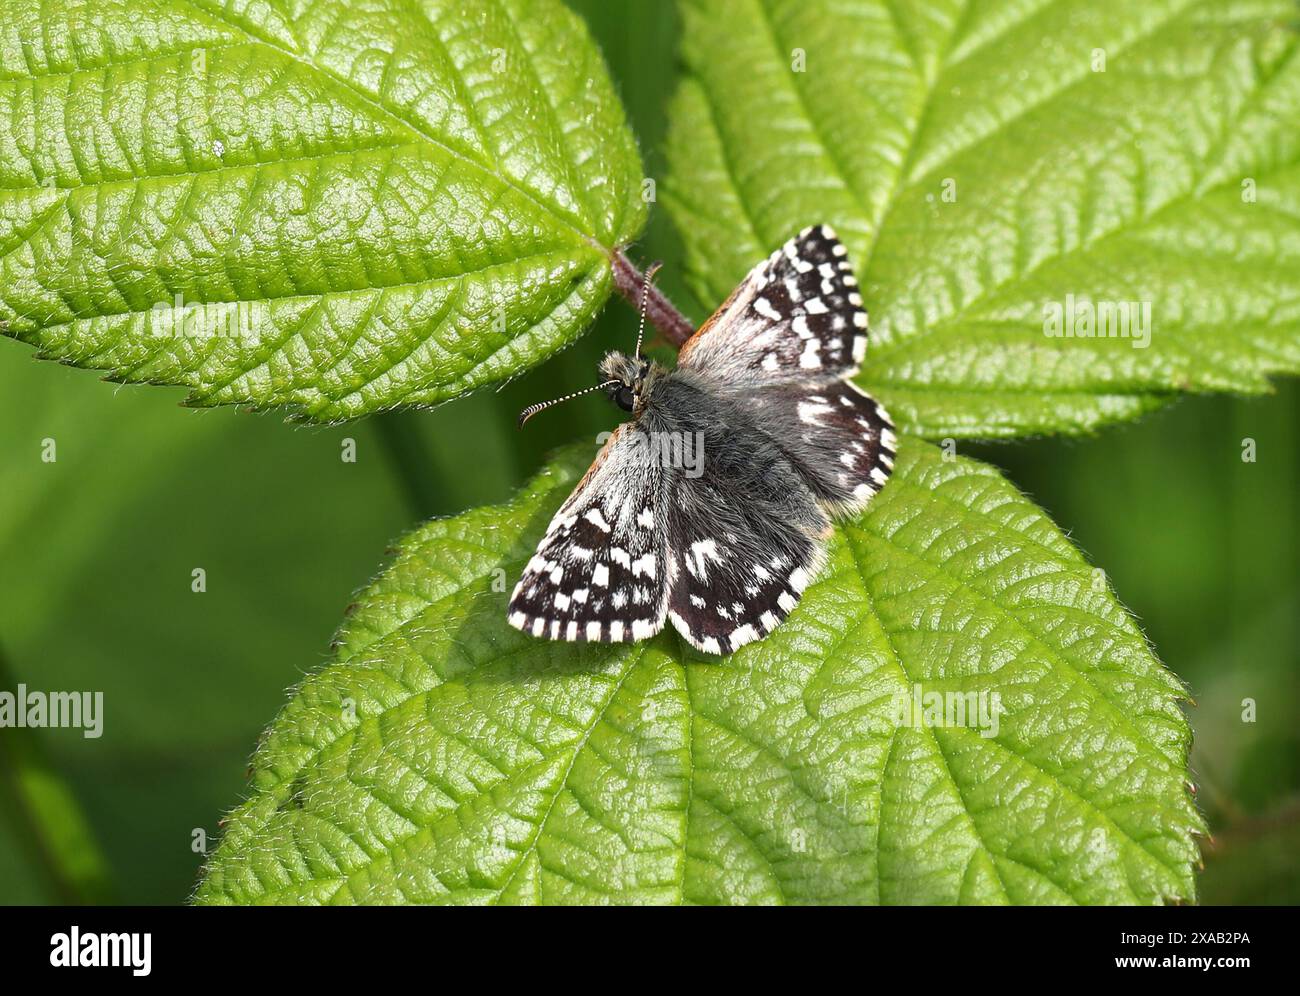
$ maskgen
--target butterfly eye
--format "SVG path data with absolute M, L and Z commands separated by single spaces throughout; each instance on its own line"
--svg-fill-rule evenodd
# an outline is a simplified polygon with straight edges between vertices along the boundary
M 634 410 L 634 394 L 631 388 L 625 385 L 620 385 L 615 392 L 614 399 L 615 402 L 622 410 L 630 412 Z

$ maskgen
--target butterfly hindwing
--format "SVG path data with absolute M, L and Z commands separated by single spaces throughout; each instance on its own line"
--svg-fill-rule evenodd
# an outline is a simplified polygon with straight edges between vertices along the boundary
M 828 383 L 784 383 L 760 388 L 744 399 L 756 423 L 781 443 L 814 494 L 840 514 L 854 515 L 883 487 L 893 469 L 897 445 L 893 423 L 885 409 L 850 380 L 841 380 Z
M 644 433 L 632 422 L 616 429 L 586 475 L 553 518 L 511 597 L 507 619 L 513 627 L 536 636 L 572 641 L 617 642 L 649 638 L 662 628 L 666 609 L 666 569 L 660 493 L 664 481 L 661 467 L 641 457 L 645 450 L 638 445 Z
M 678 366 L 703 371 L 730 385 L 793 379 L 834 379 L 856 373 L 866 349 L 867 317 L 845 248 L 828 225 L 817 225 L 802 231 L 752 270 L 724 305 L 681 347 Z
M 705 653 L 728 654 L 748 643 L 764 638 L 787 616 L 820 569 L 824 553 L 821 541 L 797 530 L 769 534 L 760 545 L 748 544 L 737 534 L 711 528 L 710 523 L 678 518 L 672 540 L 678 565 L 668 602 L 668 617 L 680 634 L 692 645 Z

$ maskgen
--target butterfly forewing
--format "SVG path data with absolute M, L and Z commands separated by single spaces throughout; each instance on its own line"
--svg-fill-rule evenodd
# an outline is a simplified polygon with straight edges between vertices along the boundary
M 683 346 L 678 360 L 681 367 L 703 371 L 729 384 L 798 379 L 833 379 L 856 373 L 866 347 L 867 317 L 845 249 L 828 225 L 808 227 L 755 267 L 714 316 Z
M 536 636 L 573 641 L 617 642 L 647 638 L 662 629 L 666 606 L 664 531 L 659 525 L 663 469 L 642 457 L 647 449 L 639 444 L 644 433 L 632 422 L 619 427 L 606 443 L 592 467 L 554 517 L 514 591 L 507 611 L 510 625 Z
M 734 489 L 694 481 L 700 499 L 712 502 L 709 515 L 690 515 L 675 507 L 669 523 L 669 543 L 675 566 L 667 612 L 676 630 L 698 650 L 723 655 L 768 635 L 794 608 L 808 583 L 819 571 L 823 554 L 820 537 L 788 524 L 777 528 L 756 522 L 741 512 L 745 496 Z M 804 511 L 815 514 L 812 496 L 804 492 L 807 502 Z

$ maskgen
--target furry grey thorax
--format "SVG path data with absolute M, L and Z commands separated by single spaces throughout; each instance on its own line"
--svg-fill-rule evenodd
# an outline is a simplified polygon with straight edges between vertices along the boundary
M 733 523 L 717 522 L 717 534 L 733 536 L 744 532 L 766 534 L 765 522 L 785 522 L 812 536 L 821 536 L 829 527 L 829 519 L 817 505 L 818 496 L 794 470 L 825 465 L 822 454 L 792 452 L 783 444 L 779 417 L 765 415 L 763 409 L 701 371 L 669 370 L 652 361 L 630 357 L 618 351 L 610 351 L 599 365 L 602 375 L 617 382 L 606 389 L 611 400 L 622 409 L 633 413 L 637 426 L 652 437 L 698 436 L 703 459 L 711 464 L 711 471 L 733 491 L 749 497 L 741 505 L 748 529 L 735 530 Z M 665 466 L 665 490 L 690 501 L 690 491 L 673 486 L 681 470 Z M 691 510 L 702 521 L 715 520 L 719 512 L 708 505 Z

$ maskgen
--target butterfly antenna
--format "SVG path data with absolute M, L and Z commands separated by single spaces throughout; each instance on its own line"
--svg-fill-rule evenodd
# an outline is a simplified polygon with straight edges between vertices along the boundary
M 518 425 L 521 429 L 526 421 L 534 415 L 543 410 L 569 400 L 604 388 L 613 384 L 620 383 L 616 379 L 612 379 L 555 399 L 530 405 L 521 412 L 518 418 Z
M 643 279 L 643 283 L 640 307 L 640 317 L 635 354 L 635 359 L 640 360 L 642 342 L 646 319 L 648 295 L 653 278 L 662 266 L 662 262 L 655 262 L 647 269 Z

